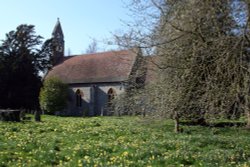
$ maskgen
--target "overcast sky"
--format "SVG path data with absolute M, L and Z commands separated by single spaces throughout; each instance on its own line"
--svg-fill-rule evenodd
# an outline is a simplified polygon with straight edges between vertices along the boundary
M 1 40 L 5 38 L 5 34 L 10 31 L 15 29 L 19 24 L 30 24 L 35 25 L 36 33 L 42 36 L 46 39 L 50 38 L 58 17 L 60 18 L 61 24 L 64 32 L 65 42 L 65 51 L 67 56 L 67 51 L 70 47 L 71 54 L 78 54 L 83 53 L 91 42 L 92 38 L 99 40 L 111 37 L 110 33 L 124 29 L 124 26 L 120 20 L 128 20 L 128 9 L 126 9 L 122 0 L 6 0 L 1 2 L 0 17 L 1 24 L 0 25 L 0 38 Z M 100 42 L 99 46 L 101 50 L 106 49 Z

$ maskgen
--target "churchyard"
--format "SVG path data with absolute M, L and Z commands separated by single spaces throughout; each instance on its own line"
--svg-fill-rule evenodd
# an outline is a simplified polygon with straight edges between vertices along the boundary
M 174 123 L 170 120 L 155 120 L 143 119 L 140 117 L 92 117 L 88 118 L 72 117 L 61 117 L 42 115 L 42 122 L 36 122 L 32 120 L 19 122 L 0 122 L 0 167 L 15 166 L 99 166 L 198 166 L 250 166 L 250 131 L 241 126 L 219 127 L 181 125 L 183 132 L 178 134 L 173 132 Z

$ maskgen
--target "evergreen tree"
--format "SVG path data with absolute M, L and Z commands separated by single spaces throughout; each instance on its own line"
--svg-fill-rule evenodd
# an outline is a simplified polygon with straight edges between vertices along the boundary
M 0 77 L 1 75 L 0 84 L 0 108 L 14 108 L 35 109 L 39 109 L 39 100 L 38 102 L 39 91 L 42 84 L 41 82 L 41 78 L 39 75 L 40 72 L 44 71 L 47 67 L 49 63 L 48 58 L 41 53 L 44 51 L 38 50 L 39 46 L 42 42 L 42 37 L 35 34 L 35 30 L 33 25 L 19 25 L 17 29 L 6 34 L 6 39 L 2 41 L 0 48 Z

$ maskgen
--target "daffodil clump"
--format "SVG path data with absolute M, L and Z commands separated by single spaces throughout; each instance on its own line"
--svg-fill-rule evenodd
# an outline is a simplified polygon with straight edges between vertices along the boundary
M 70 167 L 74 166 L 79 167 L 88 166 L 92 167 L 111 166 L 117 167 L 118 166 L 220 166 L 250 166 L 250 132 L 242 127 L 215 128 L 195 126 L 183 126 L 184 132 L 179 134 L 173 132 L 173 124 L 171 120 L 151 121 L 143 119 L 139 117 L 102 117 L 82 118 L 43 116 L 43 121 L 39 123 L 31 121 L 27 121 L 19 123 L 4 122 L 0 122 L 0 167 L 5 167 L 13 166 L 18 167 L 55 166 Z

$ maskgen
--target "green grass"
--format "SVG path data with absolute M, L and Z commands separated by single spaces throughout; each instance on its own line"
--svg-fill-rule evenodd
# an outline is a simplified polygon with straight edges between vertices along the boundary
M 104 117 L 82 118 L 74 118 L 47 116 L 43 116 L 41 124 L 31 121 L 18 123 L 4 122 L 0 122 L 0 166 L 73 166 L 156 166 L 250 166 L 250 132 L 241 127 L 214 128 L 195 126 L 183 126 L 184 132 L 180 134 L 173 133 L 173 125 L 172 121 L 146 121 L 138 117 Z

